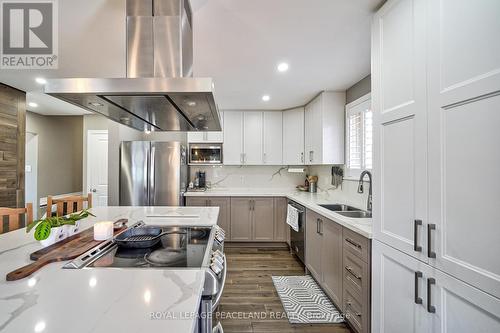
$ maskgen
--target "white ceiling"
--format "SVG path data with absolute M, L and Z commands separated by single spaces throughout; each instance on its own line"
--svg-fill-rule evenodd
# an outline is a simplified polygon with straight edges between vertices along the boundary
M 221 109 L 283 109 L 304 104 L 322 90 L 344 90 L 370 73 L 370 21 L 374 11 L 383 0 L 191 0 L 194 14 L 194 70 L 196 76 L 211 76 L 215 79 L 217 100 Z M 36 101 L 40 106 L 31 111 L 47 114 L 83 114 L 83 110 L 40 93 L 43 88 L 33 80 L 37 77 L 125 77 L 125 0 L 59 0 L 59 70 L 0 70 L 0 81 L 30 93 L 27 97 L 28 101 Z M 278 73 L 275 66 L 283 60 L 291 64 L 287 73 Z M 270 102 L 262 102 L 261 97 L 265 94 L 272 96 Z

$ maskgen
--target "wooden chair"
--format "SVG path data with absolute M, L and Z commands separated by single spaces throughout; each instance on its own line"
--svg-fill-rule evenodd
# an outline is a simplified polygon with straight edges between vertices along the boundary
M 33 222 L 33 207 L 32 203 L 27 203 L 25 208 L 6 208 L 0 207 L 0 234 L 18 229 L 22 227 L 20 221 L 24 220 L 24 226 L 32 222 Z M 4 221 L 7 217 L 8 230 L 4 230 Z
M 86 200 L 88 209 L 92 208 L 92 194 L 89 192 L 87 196 L 69 196 L 55 199 L 50 196 L 47 197 L 47 217 L 52 216 L 52 209 L 53 205 L 56 205 L 56 216 L 62 216 L 76 212 L 80 211 L 84 208 L 83 204 Z

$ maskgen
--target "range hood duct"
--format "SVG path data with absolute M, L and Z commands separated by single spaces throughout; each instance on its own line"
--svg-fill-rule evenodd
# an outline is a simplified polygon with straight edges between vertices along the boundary
M 126 70 L 127 78 L 90 78 L 50 79 L 45 86 L 45 93 L 83 108 L 100 114 L 125 125 L 143 131 L 221 131 L 219 111 L 214 96 L 214 84 L 212 78 L 193 78 L 193 40 L 191 7 L 188 0 L 127 0 L 126 12 L 127 44 Z

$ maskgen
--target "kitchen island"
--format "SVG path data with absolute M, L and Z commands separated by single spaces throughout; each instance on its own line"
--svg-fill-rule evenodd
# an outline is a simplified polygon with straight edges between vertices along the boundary
M 79 332 L 149 332 L 194 332 L 205 276 L 204 268 L 174 269 L 135 269 L 131 268 L 61 269 L 65 262 L 53 263 L 46 266 L 28 278 L 10 282 L 5 281 L 5 275 L 9 272 L 30 263 L 29 254 L 42 248 L 40 244 L 33 239 L 32 233 L 28 234 L 23 229 L 0 235 L 0 258 L 2 279 L 0 283 L 0 332 L 48 332 L 52 333 Z M 97 217 L 90 217 L 81 221 L 81 230 L 92 227 L 94 223 L 107 220 L 114 221 L 127 217 L 129 226 L 141 220 L 150 225 L 195 226 L 211 226 L 217 223 L 219 209 L 215 207 L 200 208 L 196 207 L 97 207 L 90 210 Z

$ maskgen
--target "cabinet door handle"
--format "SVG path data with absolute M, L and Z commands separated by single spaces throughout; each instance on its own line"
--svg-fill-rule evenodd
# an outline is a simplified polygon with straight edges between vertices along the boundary
M 309 151 L 309 161 L 312 162 L 313 160 L 313 151 Z
M 414 251 L 419 252 L 423 251 L 422 250 L 422 248 L 419 244 L 418 246 L 418 226 L 421 226 L 422 224 L 422 220 L 417 220 L 414 220 Z
M 301 155 L 300 159 L 301 163 L 304 163 L 304 152 L 300 152 L 302 153 L 299 155 Z
M 318 219 L 319 225 L 319 234 L 322 235 L 323 235 L 323 221 L 322 219 Z
M 240 163 L 243 164 L 243 153 L 240 153 Z
M 363 277 L 357 274 L 353 271 L 352 267 L 348 266 L 345 266 L 345 269 L 357 279 L 361 280 L 362 278 Z
M 414 302 L 417 304 L 422 304 L 423 301 L 421 297 L 419 297 L 419 290 L 418 286 L 419 282 L 419 278 L 422 278 L 423 274 L 421 271 L 416 271 L 414 274 L 414 294 L 415 294 L 414 298 Z
M 361 250 L 362 248 L 362 246 L 351 239 L 349 238 L 345 238 L 345 241 L 357 248 Z
M 433 278 L 428 278 L 427 281 L 427 311 L 430 313 L 435 313 L 436 311 L 435 305 L 434 307 L 432 304 L 432 293 L 431 291 L 432 285 L 436 284 L 436 280 Z
M 316 223 L 316 231 L 318 235 L 319 233 L 319 220 L 320 222 L 319 218 L 317 218 Z
M 428 224 L 427 227 L 427 249 L 428 257 L 431 258 L 436 258 L 436 254 L 433 250 L 432 252 L 432 230 L 434 230 L 436 229 L 436 225 L 434 224 Z
M 263 153 L 263 163 L 266 163 L 266 159 L 267 155 L 266 153 Z

